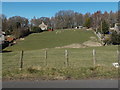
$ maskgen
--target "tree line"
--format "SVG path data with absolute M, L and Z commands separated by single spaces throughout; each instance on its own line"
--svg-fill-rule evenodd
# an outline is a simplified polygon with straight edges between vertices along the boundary
M 115 23 L 118 23 L 119 19 L 118 16 L 118 12 L 111 12 L 113 11 L 107 12 L 106 10 L 103 14 L 101 11 L 97 11 L 92 14 L 90 13 L 83 14 L 81 13 L 75 12 L 71 10 L 60 10 L 62 11 L 58 11 L 55 15 L 56 16 L 50 17 L 42 17 L 38 18 L 34 17 L 30 20 L 27 19 L 27 18 L 19 16 L 15 16 L 8 18 L 4 15 L 0 15 L 0 19 L 2 20 L 2 31 L 3 31 L 8 35 L 13 35 L 16 39 L 22 37 L 23 37 L 27 35 L 31 32 L 35 30 L 35 31 L 40 32 L 41 32 L 41 31 L 38 26 L 43 22 L 50 27 L 53 27 L 55 29 L 65 29 L 72 28 L 80 26 L 85 26 L 83 27 L 91 28 L 105 34 L 106 33 L 107 33 L 109 27 L 114 27 Z M 103 26 L 103 30 L 101 30 L 101 22 Z
M 100 25 L 101 21 L 105 21 L 109 26 L 110 24 L 110 28 L 111 26 L 112 28 L 117 21 L 118 17 L 118 12 L 112 12 L 112 11 L 108 13 L 106 10 L 103 14 L 101 11 L 98 11 L 92 14 L 88 13 L 84 14 L 72 11 L 73 10 L 62 10 L 58 12 L 57 12 L 54 17 L 49 18 L 47 17 L 35 18 L 35 17 L 30 21 L 32 25 L 36 25 L 37 26 L 43 21 L 50 26 L 51 26 L 56 29 L 72 28 L 79 26 L 86 26 L 87 28 L 91 27 L 95 29 L 100 27 Z

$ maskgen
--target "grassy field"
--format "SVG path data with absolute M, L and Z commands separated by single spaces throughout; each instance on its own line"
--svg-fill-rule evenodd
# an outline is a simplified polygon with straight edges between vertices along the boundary
M 58 47 L 71 44 L 76 43 L 82 43 L 86 41 L 90 40 L 90 37 L 93 36 L 95 37 L 94 33 L 92 31 L 80 30 L 55 30 L 57 31 L 50 32 L 36 33 L 32 34 L 25 38 L 26 39 L 22 41 L 22 40 L 18 43 L 15 45 L 11 47 L 5 48 L 8 50 L 16 51 L 17 50 L 34 50 L 47 48 L 51 48 Z
M 118 70 L 112 66 L 112 62 L 117 62 L 117 46 L 106 46 L 96 47 L 78 48 L 53 48 L 56 47 L 72 44 L 75 43 L 82 43 L 86 41 L 90 40 L 90 36 L 95 37 L 95 36 L 92 31 L 87 31 L 79 30 L 73 31 L 75 30 L 66 30 L 61 32 L 57 31 L 51 32 L 47 32 L 36 34 L 32 34 L 25 38 L 25 40 L 21 41 L 20 41 L 15 45 L 11 47 L 6 48 L 5 50 L 10 50 L 13 52 L 4 52 L 3 55 L 3 78 L 6 79 L 55 79 L 86 79 L 95 78 L 99 79 L 104 78 L 110 78 L 115 79 L 113 78 L 118 78 Z M 23 61 L 24 61 L 23 70 L 21 71 L 19 70 L 20 64 L 20 56 L 21 50 L 24 50 Z M 65 53 L 64 54 L 65 49 L 69 50 L 68 51 L 69 62 L 69 66 L 67 68 L 66 65 L 66 59 L 64 55 Z M 96 51 L 96 65 L 94 68 L 93 64 L 93 61 L 92 50 L 95 49 Z M 45 52 L 44 48 L 48 48 L 47 50 L 48 56 L 47 54 L 47 59 L 45 59 Z

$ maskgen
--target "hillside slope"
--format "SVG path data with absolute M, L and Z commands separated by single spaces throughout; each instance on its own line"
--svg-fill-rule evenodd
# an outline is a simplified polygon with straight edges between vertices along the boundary
M 84 41 L 89 41 L 91 37 L 96 37 L 92 31 L 78 30 L 58 30 L 51 32 L 35 33 L 34 33 L 25 38 L 25 40 L 22 40 L 18 41 L 16 45 L 6 48 L 8 50 L 34 50 L 38 49 L 51 48 L 59 47 L 72 44 L 76 43 L 80 44 L 86 42 Z

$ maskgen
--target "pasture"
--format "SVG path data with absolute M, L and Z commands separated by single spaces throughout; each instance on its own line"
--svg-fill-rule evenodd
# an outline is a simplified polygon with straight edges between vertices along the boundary
M 77 43 L 82 43 L 91 39 L 89 38 L 93 36 L 96 37 L 92 31 L 80 30 L 56 30 L 52 32 L 51 32 L 35 33 L 31 34 L 23 40 L 18 41 L 18 43 L 16 45 L 6 48 L 6 50 L 16 51 L 19 50 L 35 50 L 48 48 L 52 48 L 59 47 L 72 44 Z
M 2 60 L 3 66 L 3 79 L 46 79 L 44 80 L 51 79 L 88 79 L 92 78 L 93 79 L 97 78 L 98 79 L 105 78 L 114 79 L 118 78 L 118 73 L 117 69 L 112 66 L 112 63 L 117 62 L 118 58 L 117 53 L 118 46 L 109 46 L 89 47 L 89 46 L 82 48 L 84 47 L 78 48 L 62 48 L 60 47 L 73 44 L 77 44 L 79 43 L 80 45 L 87 41 L 91 41 L 98 42 L 96 37 L 93 32 L 92 31 L 78 30 L 62 30 L 60 31 L 46 32 L 40 33 L 36 33 L 32 34 L 25 38 L 25 40 L 18 41 L 16 45 L 9 47 L 4 50 L 10 51 L 12 52 L 4 52 L 3 55 L 3 62 Z M 23 67 L 22 71 L 19 70 L 20 66 L 20 60 L 21 50 L 24 50 L 23 59 Z M 93 60 L 92 51 L 94 48 L 96 51 L 96 64 L 94 67 L 93 63 Z M 66 66 L 65 50 L 68 50 L 69 66 Z M 45 50 L 47 50 L 47 60 L 45 57 Z M 95 37 L 94 39 L 89 38 L 91 37 Z

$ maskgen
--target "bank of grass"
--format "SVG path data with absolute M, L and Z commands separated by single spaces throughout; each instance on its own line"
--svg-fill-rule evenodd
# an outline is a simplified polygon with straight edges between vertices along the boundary
M 90 37 L 96 37 L 94 33 L 92 31 L 80 30 L 81 29 L 77 30 L 73 30 L 73 29 L 71 30 L 56 30 L 52 32 L 48 32 L 36 33 L 31 34 L 24 39 L 26 40 L 20 40 L 16 45 L 6 48 L 5 50 L 17 51 L 22 50 L 35 50 L 47 48 L 53 48 L 63 46 L 72 44 L 77 43 L 82 43 L 86 41 L 90 40 Z
M 57 47 L 73 44 L 76 43 L 82 43 L 86 41 L 90 40 L 90 37 L 96 37 L 92 31 L 78 30 L 72 30 L 58 31 L 57 29 L 57 31 L 32 34 L 25 38 L 25 40 L 17 42 L 17 44 L 13 46 L 9 47 L 4 50 L 2 62 L 3 66 L 2 68 L 3 72 L 3 79 L 8 79 L 6 80 L 15 79 L 13 80 L 22 79 L 34 79 L 32 80 L 38 79 L 47 80 L 66 79 L 104 79 L 108 78 L 111 79 L 116 79 L 118 76 L 118 71 L 114 66 L 113 68 L 112 63 L 117 62 L 118 58 L 117 53 L 118 46 L 106 46 L 96 47 L 78 48 L 54 48 Z M 21 50 L 24 50 L 23 61 L 24 62 L 22 71 L 19 70 L 20 64 L 20 56 Z M 93 63 L 92 50 L 95 49 L 96 51 L 96 65 L 94 68 Z M 67 66 L 66 68 L 65 50 L 66 49 L 68 50 L 69 64 L 68 68 Z M 45 48 L 47 48 L 47 59 L 46 61 L 45 58 Z M 47 60 L 47 65 L 46 66 L 46 62 Z
M 117 46 L 103 46 L 101 47 L 97 47 L 81 48 L 76 48 L 78 49 L 73 48 L 69 48 L 67 49 L 68 51 L 69 63 L 71 66 L 80 67 L 85 67 L 92 66 L 93 64 L 93 59 L 92 50 L 95 49 L 96 51 L 96 64 L 100 64 L 108 66 L 112 66 L 113 61 L 114 62 L 117 62 L 118 58 L 117 53 Z M 43 68 L 46 64 L 45 55 L 45 50 L 27 50 L 29 51 L 24 51 L 23 59 L 24 63 L 23 67 L 28 67 L 34 65 L 43 66 Z M 51 48 L 53 49 L 47 49 L 47 64 L 48 66 L 63 67 L 65 66 L 66 59 L 65 58 L 65 49 L 55 49 Z M 7 69 L 9 67 L 18 68 L 20 65 L 20 57 L 21 51 L 13 51 L 15 52 L 11 52 L 3 53 L 3 69 Z
M 112 66 L 112 63 L 117 62 L 117 46 L 105 46 L 101 47 L 94 47 L 74 49 L 71 48 L 67 49 L 69 52 L 69 65 L 67 68 L 65 62 L 66 60 L 64 56 L 64 50 L 66 49 L 48 49 L 47 52 L 48 50 L 47 66 L 46 66 L 44 54 L 44 50 L 29 50 L 24 52 L 23 61 L 24 61 L 23 70 L 21 71 L 19 70 L 20 64 L 20 51 L 16 51 L 7 53 L 3 53 L 3 79 L 31 79 L 38 79 L 43 80 L 70 79 L 107 79 L 105 78 L 112 79 L 117 79 L 118 77 L 118 69 Z M 94 48 L 96 51 L 96 65 L 94 68 L 93 64 L 92 51 Z
M 62 68 L 54 67 L 40 67 L 32 66 L 34 67 L 30 67 L 26 69 L 23 69 L 22 71 L 15 69 L 13 71 L 5 72 L 3 74 L 3 80 L 69 80 L 74 79 L 72 80 L 88 79 L 117 79 L 118 77 L 118 69 L 117 69 L 113 67 L 98 66 L 92 67 L 83 67 L 79 68 L 67 67 Z

